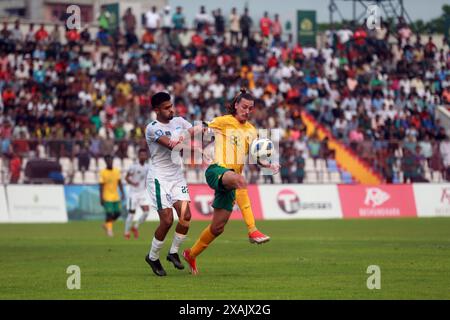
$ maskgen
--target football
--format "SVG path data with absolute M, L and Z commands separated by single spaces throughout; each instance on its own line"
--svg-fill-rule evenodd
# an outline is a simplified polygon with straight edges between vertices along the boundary
M 250 152 L 251 156 L 256 160 L 261 159 L 266 159 L 271 157 L 273 152 L 274 147 L 273 143 L 270 139 L 264 138 L 260 139 L 258 139 L 254 140 L 252 144 L 251 143 Z

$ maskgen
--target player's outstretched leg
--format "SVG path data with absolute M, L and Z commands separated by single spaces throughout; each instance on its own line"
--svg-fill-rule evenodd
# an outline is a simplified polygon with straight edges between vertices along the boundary
M 213 219 L 211 225 L 204 229 L 202 233 L 192 248 L 188 249 L 183 252 L 183 257 L 188 263 L 192 274 L 197 274 L 198 270 L 196 264 L 196 257 L 209 246 L 212 241 L 223 232 L 225 224 L 227 223 L 232 211 L 233 206 L 235 199 L 235 190 L 238 189 L 246 188 L 246 182 L 244 177 L 228 169 L 215 164 L 209 166 L 205 173 L 206 181 L 211 188 L 216 191 L 214 200 L 212 205 L 214 209 Z
M 173 205 L 177 213 L 179 219 L 176 227 L 174 236 L 171 247 L 168 254 L 166 259 L 174 265 L 174 267 L 180 270 L 184 269 L 184 266 L 180 260 L 178 253 L 181 244 L 185 241 L 187 232 L 188 232 L 191 218 L 191 215 L 189 205 L 189 201 L 176 201 Z
M 198 270 L 196 264 L 196 258 L 192 256 L 191 251 L 191 249 L 185 249 L 183 252 L 183 257 L 188 264 L 190 269 L 190 273 L 193 275 L 197 275 L 198 274 Z
M 236 200 L 248 229 L 248 234 L 250 243 L 254 243 L 259 244 L 265 243 L 269 241 L 270 237 L 259 231 L 256 227 L 256 225 L 247 189 L 236 189 Z
M 149 254 L 147 255 L 145 259 L 152 269 L 155 274 L 159 276 L 165 276 L 166 273 L 159 260 L 161 248 L 163 247 L 164 242 L 166 235 L 173 223 L 173 214 L 171 208 L 166 208 L 158 211 L 160 219 L 160 223 L 157 229 L 156 229 Z
M 184 250 L 183 255 L 184 258 L 189 265 L 190 269 L 190 272 L 194 275 L 198 274 L 198 270 L 196 264 L 196 257 L 202 253 L 214 240 L 216 238 L 223 233 L 226 224 L 232 212 L 224 209 L 219 209 L 215 208 L 214 210 L 213 219 L 212 223 L 205 228 L 202 232 L 200 236 L 194 245 L 189 249 Z

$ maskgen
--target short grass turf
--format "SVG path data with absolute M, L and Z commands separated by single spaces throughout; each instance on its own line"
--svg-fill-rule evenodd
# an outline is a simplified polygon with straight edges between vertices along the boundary
M 161 254 L 162 262 L 168 274 L 165 278 L 155 276 L 144 260 L 156 226 L 156 222 L 148 222 L 141 226 L 141 238 L 126 240 L 122 237 L 123 221 L 114 224 L 115 238 L 107 238 L 101 228 L 101 222 L 70 222 L 66 224 L 0 224 L 0 299 L 213 299 L 240 299 L 244 300 L 275 299 L 450 299 L 450 218 L 430 218 L 426 219 L 258 221 L 258 227 L 272 237 L 269 243 L 261 245 L 253 245 L 248 242 L 244 221 L 230 221 L 225 231 L 198 259 L 199 276 L 191 276 L 187 269 L 178 271 L 164 259 L 171 244 L 173 229 L 169 234 Z M 81 270 L 81 290 L 68 290 L 66 282 L 69 275 L 66 271 L 69 265 L 78 265 Z M 369 265 L 379 265 L 381 273 L 381 289 L 368 290 L 367 285 Z M 191 246 L 208 222 L 194 221 L 183 248 Z

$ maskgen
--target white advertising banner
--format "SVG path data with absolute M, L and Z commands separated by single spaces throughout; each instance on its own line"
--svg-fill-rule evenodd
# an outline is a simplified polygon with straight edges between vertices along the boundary
M 10 222 L 22 222 L 26 223 L 45 222 L 68 222 L 68 217 L 66 207 L 64 191 L 63 186 L 57 185 L 10 185 L 6 187 L 8 200 Z
M 413 184 L 413 188 L 415 197 L 417 211 L 418 217 L 436 217 L 443 216 L 450 217 L 450 184 L 446 184 Z
M 323 219 L 342 218 L 342 212 L 337 185 L 293 185 L 265 185 L 259 186 L 260 197 L 263 214 L 264 219 Z
M 8 209 L 7 204 L 5 192 L 5 189 L 3 185 L 0 185 L 0 223 L 9 221 Z

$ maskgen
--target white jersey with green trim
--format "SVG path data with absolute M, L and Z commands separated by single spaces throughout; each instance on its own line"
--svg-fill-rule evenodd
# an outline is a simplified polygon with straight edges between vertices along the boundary
M 166 180 L 179 180 L 180 178 L 184 178 L 183 171 L 182 160 L 178 152 L 174 152 L 172 156 L 172 151 L 164 146 L 161 145 L 156 141 L 163 136 L 166 136 L 170 139 L 176 139 L 186 130 L 192 127 L 192 125 L 182 117 L 175 117 L 166 124 L 155 120 L 148 124 L 146 128 L 146 139 L 150 154 L 149 165 L 149 176 Z

